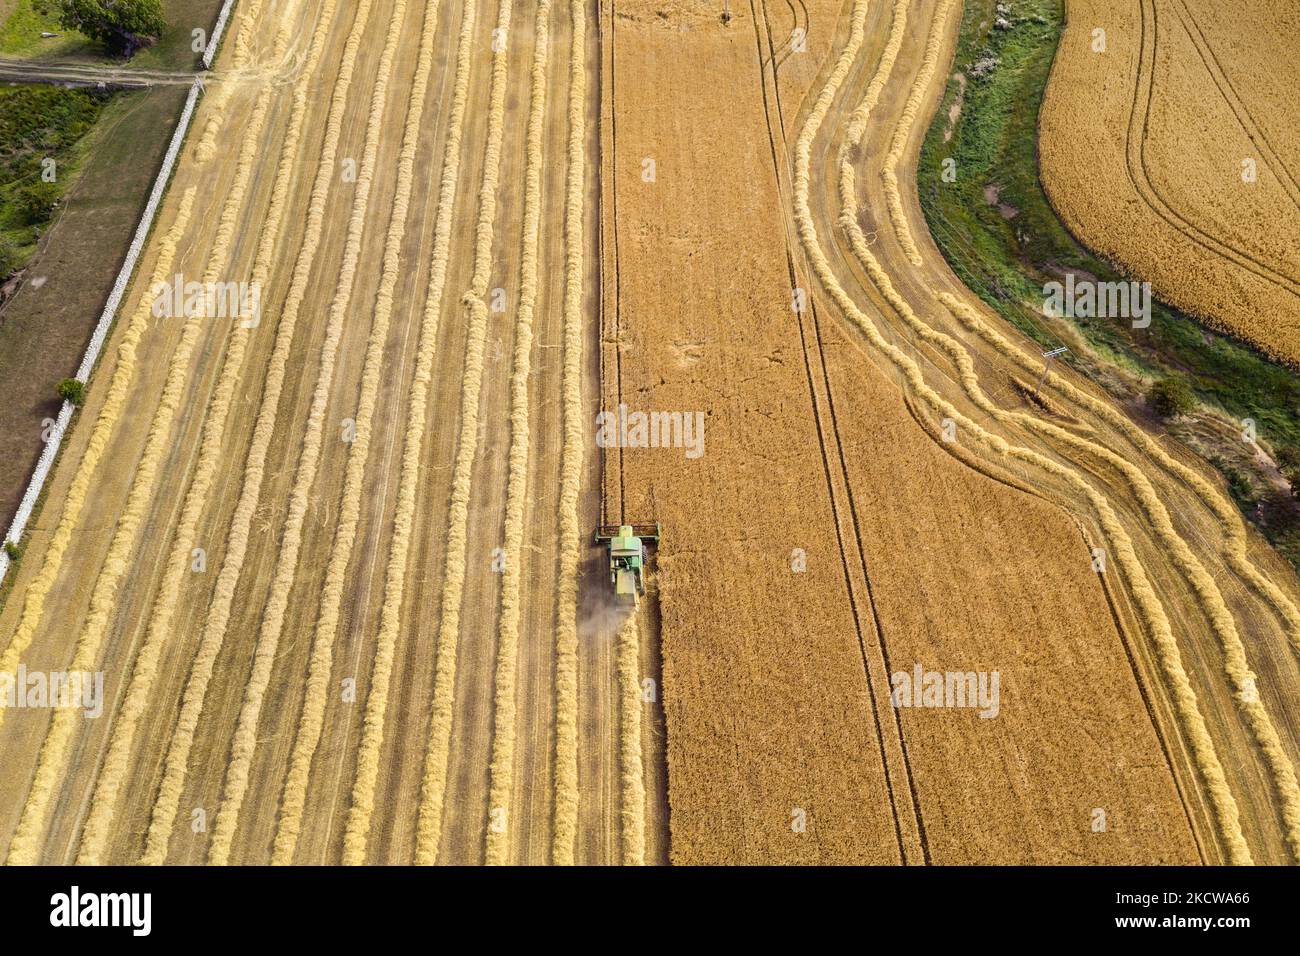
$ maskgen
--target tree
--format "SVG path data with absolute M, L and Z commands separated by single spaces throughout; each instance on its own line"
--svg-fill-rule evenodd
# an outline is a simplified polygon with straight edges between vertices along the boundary
M 75 30 L 92 39 L 103 42 L 112 55 L 128 57 L 139 49 L 152 43 L 160 37 L 166 25 L 161 6 L 161 0 L 61 0 L 60 24 L 66 29 Z
M 1190 413 L 1195 407 L 1196 401 L 1191 389 L 1183 379 L 1175 377 L 1167 377 L 1154 383 L 1148 391 L 1148 399 L 1155 411 L 1164 418 L 1169 419 Z
M 57 393 L 59 397 L 79 408 L 85 401 L 85 383 L 75 378 L 61 380 L 57 387 Z

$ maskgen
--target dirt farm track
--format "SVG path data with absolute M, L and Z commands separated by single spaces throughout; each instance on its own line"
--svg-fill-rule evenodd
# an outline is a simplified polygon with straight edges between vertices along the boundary
M 1035 402 L 1041 355 L 962 286 L 928 236 L 915 191 L 916 156 L 945 82 L 962 9 L 956 0 L 732 0 L 727 23 L 712 0 L 239 0 L 160 215 L 53 477 L 0 617 L 0 672 L 102 671 L 103 717 L 43 708 L 0 708 L 0 854 L 11 863 L 1293 863 L 1300 859 L 1300 586 L 1197 459 L 1137 424 L 1069 369 L 1048 376 Z M 649 593 L 635 614 L 611 606 L 596 525 L 623 519 L 662 522 Z M 1000 672 L 1000 714 L 891 706 L 891 676 L 914 668 Z M 678 448 L 598 448 L 595 413 L 618 407 L 700 414 L 707 436 L 698 458 Z M 175 277 L 260 284 L 258 316 L 154 318 L 150 287 Z

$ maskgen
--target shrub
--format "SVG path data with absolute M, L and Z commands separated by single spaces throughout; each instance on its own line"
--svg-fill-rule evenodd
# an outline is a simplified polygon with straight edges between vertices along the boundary
M 1277 453 L 1276 458 L 1279 468 L 1284 472 L 1290 470 L 1300 470 L 1300 448 L 1287 445 L 1280 448 Z
M 1300 500 L 1300 469 L 1292 468 L 1283 468 L 1281 471 L 1282 477 L 1289 483 L 1291 496 Z
M 1190 413 L 1195 407 L 1196 403 L 1195 397 L 1185 381 L 1176 377 L 1166 377 L 1154 383 L 1148 391 L 1147 397 L 1154 410 L 1163 418 L 1170 419 Z
M 1230 466 L 1224 472 L 1231 493 L 1243 508 L 1248 510 L 1258 504 L 1259 498 L 1253 482 L 1248 475 L 1236 468 Z
M 4 544 L 4 550 L 11 562 L 17 562 L 21 557 L 22 553 L 22 549 L 20 545 L 12 541 L 7 540 Z
M 24 186 L 18 190 L 14 201 L 16 207 L 28 224 L 40 224 L 48 221 L 60 196 L 60 187 L 55 183 L 39 180 Z
M 79 408 L 85 401 L 85 384 L 76 378 L 69 378 L 61 381 L 57 387 L 57 392 L 60 398 L 71 403 Z
M 1300 499 L 1300 449 L 1290 446 L 1283 446 L 1276 455 L 1280 475 L 1289 483 L 1292 496 Z

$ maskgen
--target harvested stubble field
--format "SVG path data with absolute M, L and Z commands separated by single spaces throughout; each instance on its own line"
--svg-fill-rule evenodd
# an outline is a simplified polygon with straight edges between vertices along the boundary
M 1133 3 L 1104 0 L 1068 0 L 1068 23 L 1055 59 L 1041 117 L 1041 173 L 1049 197 L 1072 231 L 1087 245 L 1151 283 L 1157 296 L 1293 365 L 1300 364 L 1300 154 L 1293 93 L 1300 81 L 1300 60 L 1294 54 L 1300 38 L 1300 15 L 1292 4 L 1278 0 L 1241 4 L 1212 0 L 1143 0 Z M 1105 30 L 1105 52 L 1096 50 L 1095 30 Z
M 550 0 L 241 2 L 160 219 L 0 617 L 1 670 L 103 670 L 105 717 L 0 709 L 0 838 L 9 862 L 1101 863 L 1294 862 L 1300 854 L 1298 584 L 1193 457 L 1135 424 L 1073 371 L 1045 376 L 1040 402 L 1025 398 L 1042 370 L 1037 351 L 960 285 L 926 232 L 914 185 L 919 144 L 944 87 L 959 17 L 957 0 L 809 0 L 796 4 L 685 2 Z M 174 274 L 261 282 L 261 322 L 151 319 L 148 278 Z M 651 519 L 664 525 L 641 612 L 611 609 L 603 554 L 588 543 L 596 523 Z M 691 421 L 696 442 L 596 448 L 594 412 L 619 407 Z M 959 707 L 899 706 L 900 677 L 918 670 L 997 675 L 998 696 Z
M 597 518 L 595 456 L 584 435 L 597 395 L 598 18 L 596 5 L 574 0 L 244 2 L 238 4 L 151 240 L 48 491 L 0 622 L 5 671 L 102 670 L 104 719 L 86 721 L 77 710 L 0 709 L 0 752 L 9 771 L 0 794 L 0 836 L 9 863 L 632 862 L 664 856 L 654 807 L 624 805 L 636 774 L 654 784 L 662 743 L 631 753 L 617 734 L 630 677 L 616 668 L 617 623 L 588 627 L 577 606 L 585 543 Z M 179 274 L 196 281 L 258 282 L 261 317 L 153 319 L 151 280 Z

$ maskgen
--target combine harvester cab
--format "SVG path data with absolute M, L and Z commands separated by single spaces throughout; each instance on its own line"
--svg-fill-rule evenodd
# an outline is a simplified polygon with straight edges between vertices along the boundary
M 645 576 L 647 544 L 658 544 L 661 533 L 660 524 L 653 522 L 602 526 L 597 529 L 594 541 L 607 543 L 609 557 L 610 581 L 617 599 L 621 602 L 629 602 L 635 607 L 639 602 L 639 596 L 645 592 Z

